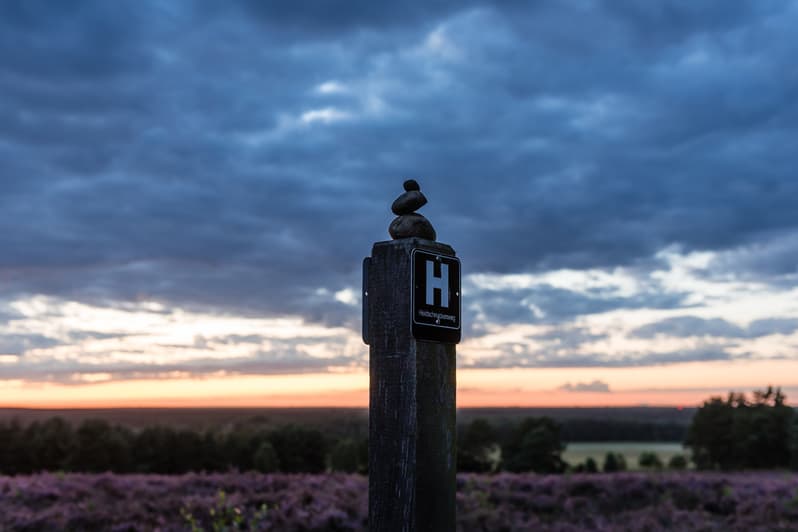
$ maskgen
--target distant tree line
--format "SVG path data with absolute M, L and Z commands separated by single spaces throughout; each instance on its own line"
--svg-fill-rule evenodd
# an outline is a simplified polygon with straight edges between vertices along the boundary
M 49 471 L 179 474 L 194 471 L 223 472 L 229 470 L 291 473 L 335 471 L 367 473 L 368 443 L 366 438 L 352 438 L 326 435 L 316 428 L 292 425 L 268 428 L 242 424 L 224 431 L 214 430 L 202 431 L 156 426 L 135 430 L 99 419 L 86 420 L 74 427 L 60 416 L 24 425 L 18 421 L 0 422 L 0 474 L 26 474 Z M 560 427 L 551 418 L 527 418 L 512 427 L 497 431 L 487 421 L 479 419 L 464 428 L 458 448 L 461 471 L 535 471 L 543 473 L 565 472 L 566 466 L 560 456 L 564 448 L 560 436 Z
M 672 422 L 664 423 L 633 420 L 615 420 L 574 418 L 561 421 L 561 434 L 564 441 L 569 442 L 683 442 L 687 434 L 688 425 L 682 423 Z
M 242 426 L 226 432 L 214 431 L 203 432 L 159 426 L 155 426 L 136 431 L 98 419 L 86 420 L 75 428 L 61 418 L 55 417 L 42 422 L 34 422 L 24 427 L 18 420 L 0 424 L 0 474 L 24 474 L 46 471 L 100 472 L 177 474 L 192 471 L 220 472 L 224 471 L 299 472 L 319 473 L 327 470 L 365 472 L 368 451 L 366 440 L 357 441 L 350 439 L 329 440 L 317 429 L 290 425 L 264 430 Z
M 352 435 L 322 431 L 314 427 L 291 425 L 265 427 L 257 423 L 241 423 L 225 430 L 194 430 L 155 426 L 135 430 L 98 419 L 86 420 L 75 427 L 60 417 L 23 425 L 20 421 L 0 422 L 0 474 L 24 474 L 47 471 L 103 472 L 177 474 L 192 471 L 224 472 L 229 470 L 291 473 L 332 471 L 368 473 L 368 441 L 359 431 Z M 655 435 L 675 435 L 678 427 L 617 420 L 607 422 L 573 419 L 561 424 L 544 415 L 495 425 L 480 417 L 458 427 L 457 448 L 458 471 L 467 472 L 493 472 L 500 471 L 545 473 L 619 471 L 627 469 L 626 459 L 622 454 L 608 453 L 600 465 L 592 458 L 571 468 L 563 461 L 564 441 L 591 441 L 583 431 L 593 430 L 594 441 L 629 441 L 628 435 L 639 435 L 639 441 L 674 441 L 664 436 L 654 440 Z M 697 410 L 689 427 L 678 429 L 686 433 L 685 445 L 691 449 L 693 462 L 698 469 L 798 469 L 798 421 L 781 390 L 770 388 L 755 392 L 749 400 L 744 394 L 730 393 L 727 399 L 712 397 Z M 688 465 L 685 455 L 673 456 L 666 465 L 655 453 L 642 453 L 637 464 L 644 469 L 685 469 Z
M 26 474 L 48 471 L 178 474 L 192 471 L 222 472 L 229 470 L 291 473 L 335 471 L 367 473 L 368 455 L 368 439 L 326 435 L 316 428 L 292 425 L 264 428 L 255 425 L 241 424 L 224 431 L 214 430 L 202 431 L 156 426 L 135 430 L 99 419 L 89 419 L 74 427 L 61 417 L 24 425 L 18 421 L 0 423 L 0 474 Z M 462 428 L 457 452 L 460 471 L 535 471 L 543 473 L 560 473 L 567 469 L 560 455 L 565 447 L 561 441 L 560 426 L 549 417 L 526 419 L 498 430 L 485 420 L 479 419 Z

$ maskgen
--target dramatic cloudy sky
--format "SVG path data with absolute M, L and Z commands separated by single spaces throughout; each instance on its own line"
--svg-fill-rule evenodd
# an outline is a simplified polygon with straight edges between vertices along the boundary
M 0 3 L 0 405 L 160 404 L 366 404 L 368 353 L 360 338 L 360 262 L 375 241 L 388 239 L 389 207 L 407 177 L 417 178 L 430 201 L 422 211 L 462 259 L 465 333 L 458 351 L 460 404 L 694 404 L 710 394 L 779 384 L 798 397 L 798 68 L 798 4 L 791 2 L 695 1 L 380 2 L 308 3 L 274 1 L 178 2 L 169 0 L 71 1 L 8 0 Z

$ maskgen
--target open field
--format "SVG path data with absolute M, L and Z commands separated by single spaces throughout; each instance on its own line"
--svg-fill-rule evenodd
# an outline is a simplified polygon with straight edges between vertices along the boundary
M 189 530 L 193 524 L 206 530 L 221 529 L 300 531 L 365 531 L 367 511 L 367 478 L 355 475 L 230 474 L 191 474 L 182 476 L 81 474 L 0 477 L 0 530 L 158 530 L 166 531 Z M 783 473 L 662 473 L 658 474 L 622 473 L 610 474 L 547 476 L 528 474 L 458 475 L 458 531 L 486 530 L 575 530 L 788 531 L 798 529 L 798 475 Z
M 633 470 L 639 469 L 638 460 L 640 454 L 647 451 L 656 453 L 665 465 L 672 456 L 681 454 L 689 457 L 689 451 L 683 448 L 680 443 L 664 442 L 577 442 L 569 443 L 561 458 L 572 466 L 585 462 L 588 457 L 592 457 L 600 467 L 606 454 L 610 452 L 623 455 L 625 459 L 628 469 Z

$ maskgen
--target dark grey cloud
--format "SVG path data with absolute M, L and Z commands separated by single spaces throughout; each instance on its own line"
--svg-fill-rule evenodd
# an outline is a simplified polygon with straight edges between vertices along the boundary
M 297 38 L 326 40 L 338 37 L 348 33 L 360 31 L 372 31 L 387 32 L 429 26 L 456 12 L 468 9 L 487 2 L 438 0 L 426 2 L 411 2 L 403 4 L 389 4 L 383 5 L 365 0 L 357 0 L 340 4 L 319 4 L 310 9 L 304 5 L 273 1 L 245 0 L 243 4 L 247 13 L 251 13 L 265 26 L 281 35 L 293 35 Z
M 228 344 L 261 344 L 269 339 L 263 335 L 251 334 L 249 335 L 224 335 L 226 336 L 208 338 L 204 336 L 201 337 L 203 342 L 207 343 L 209 340 L 215 343 Z
M 357 328 L 358 309 L 334 300 L 336 290 L 359 286 L 360 262 L 373 241 L 387 238 L 388 209 L 404 177 L 418 177 L 431 203 L 424 209 L 442 238 L 459 250 L 466 272 L 512 272 L 643 264 L 666 245 L 724 251 L 762 247 L 746 268 L 756 273 L 795 274 L 791 243 L 798 232 L 798 181 L 794 179 L 798 76 L 794 68 L 796 8 L 790 4 L 587 2 L 429 2 L 296 6 L 281 2 L 195 3 L 171 2 L 45 2 L 25 0 L 0 4 L 0 296 L 39 293 L 109 305 L 144 299 L 256 315 L 298 314 L 309 320 Z M 679 296 L 647 294 L 635 302 L 602 294 L 590 299 L 567 291 L 541 290 L 527 294 L 472 294 L 488 319 L 504 323 L 537 319 L 516 298 L 529 297 L 553 319 L 610 309 L 679 306 Z M 342 121 L 302 123 L 304 113 L 334 108 L 348 117 Z M 349 91 L 325 94 L 314 89 L 334 79 Z
M 653 338 L 658 335 L 678 337 L 705 336 L 741 338 L 745 336 L 745 330 L 723 319 L 717 318 L 707 319 L 691 316 L 670 318 L 642 326 L 632 331 L 629 335 L 639 338 Z
M 516 343 L 509 343 L 498 346 L 503 354 L 471 361 L 463 359 L 458 366 L 465 367 L 488 369 L 527 367 L 550 368 L 633 367 L 650 367 L 702 361 L 725 361 L 751 358 L 751 354 L 733 355 L 728 352 L 726 346 L 711 346 L 671 352 L 612 355 L 597 353 L 582 354 L 578 353 L 562 353 L 555 351 L 535 350 L 526 344 Z
M 126 333 L 119 333 L 95 331 L 80 330 L 78 331 L 69 331 L 67 334 L 69 341 L 80 342 L 87 340 L 98 340 L 121 339 L 137 336 L 136 334 Z
M 798 232 L 777 233 L 771 238 L 762 241 L 749 244 L 719 255 L 714 259 L 709 274 L 722 275 L 734 274 L 745 279 L 764 279 L 789 286 L 795 286 L 798 281 Z
M 49 348 L 60 343 L 56 340 L 47 336 L 38 334 L 0 333 L 0 354 L 5 355 L 24 355 L 26 351 L 43 348 Z
M 470 359 L 467 354 L 461 356 L 459 366 L 492 367 L 533 367 L 540 366 L 547 367 L 551 362 L 556 366 L 561 363 L 569 367 L 574 361 L 579 362 L 586 359 L 581 356 L 575 356 L 574 352 L 586 345 L 609 337 L 608 333 L 594 333 L 583 327 L 568 325 L 561 325 L 552 327 L 544 333 L 527 336 L 525 340 L 504 343 L 498 346 L 502 354 L 494 358 L 480 359 L 475 361 Z M 474 334 L 480 334 L 484 332 L 480 330 Z M 607 361 L 607 357 L 598 357 Z M 588 358 L 596 358 L 591 354 Z
M 588 383 L 578 382 L 573 384 L 568 382 L 558 387 L 558 390 L 570 392 L 591 392 L 610 393 L 610 387 L 606 382 L 599 380 L 595 380 Z
M 7 305 L 2 301 L 0 301 L 0 326 L 7 324 L 9 321 L 23 317 L 22 315 Z
M 526 288 L 487 289 L 469 285 L 463 293 L 467 302 L 463 311 L 465 323 L 472 328 L 467 332 L 472 335 L 481 335 L 485 330 L 481 323 L 503 324 L 524 323 L 555 324 L 569 321 L 575 317 L 621 309 L 640 309 L 644 308 L 667 309 L 688 307 L 687 294 L 651 289 L 629 296 L 620 296 L 607 289 L 598 289 L 583 291 L 570 290 L 546 284 L 541 284 Z M 558 330 L 552 333 L 555 337 L 564 331 Z
M 12 0 L 2 4 L 0 26 L 3 30 L 0 45 L 5 73 L 14 75 L 38 77 L 46 71 L 49 81 L 56 83 L 79 78 L 88 81 L 127 74 L 147 67 L 148 58 L 136 43 L 144 34 L 144 26 L 149 23 L 147 17 L 158 12 L 140 10 L 131 2 L 122 2 L 115 6 L 101 1 L 68 1 L 55 4 L 38 0 Z M 15 48 L 19 53 L 12 53 Z
M 574 350 L 584 344 L 602 340 L 609 336 L 605 333 L 594 333 L 582 327 L 556 327 L 546 333 L 530 336 L 529 339 L 544 341 L 548 343 L 553 347 L 563 350 Z
M 639 327 L 629 334 L 633 337 L 650 339 L 659 335 L 675 337 L 699 337 L 704 336 L 726 338 L 753 338 L 775 334 L 788 335 L 798 330 L 798 319 L 792 318 L 770 318 L 752 321 L 747 327 L 741 327 L 721 318 L 706 319 L 693 316 L 681 316 L 666 319 Z
M 783 335 L 788 335 L 794 333 L 798 328 L 798 319 L 792 318 L 768 318 L 753 321 L 747 328 L 748 335 L 751 337 L 758 337 L 776 334 Z
M 202 377 L 212 375 L 271 375 L 322 372 L 343 368 L 362 369 L 366 364 L 365 357 L 347 355 L 341 352 L 342 340 L 327 337 L 281 340 L 269 339 L 269 349 L 259 351 L 252 356 L 230 357 L 213 356 L 215 350 L 203 336 L 194 346 L 181 345 L 165 346 L 177 353 L 181 350 L 199 348 L 208 349 L 208 355 L 173 362 L 157 363 L 128 361 L 116 361 L 109 357 L 107 361 L 97 364 L 95 353 L 91 361 L 85 361 L 79 356 L 68 359 L 54 359 L 21 360 L 16 364 L 3 367 L 3 378 L 71 384 L 87 384 L 85 376 L 104 374 L 100 380 L 154 378 L 173 378 L 176 373 L 193 377 Z M 37 341 L 43 347 L 58 345 L 56 341 L 42 337 L 29 336 L 17 338 L 0 336 L 0 354 L 22 354 Z M 311 356 L 304 351 L 303 347 L 324 343 L 333 355 L 323 358 Z M 129 356 L 147 358 L 152 353 L 136 350 L 114 350 Z M 18 348 L 18 353 L 2 352 L 5 345 Z

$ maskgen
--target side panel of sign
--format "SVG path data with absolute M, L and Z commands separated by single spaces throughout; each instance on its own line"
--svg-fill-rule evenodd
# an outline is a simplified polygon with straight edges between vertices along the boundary
M 364 343 L 368 345 L 370 341 L 368 328 L 369 312 L 369 306 L 368 277 L 369 273 L 370 257 L 366 257 L 363 261 L 362 270 L 362 338 Z

